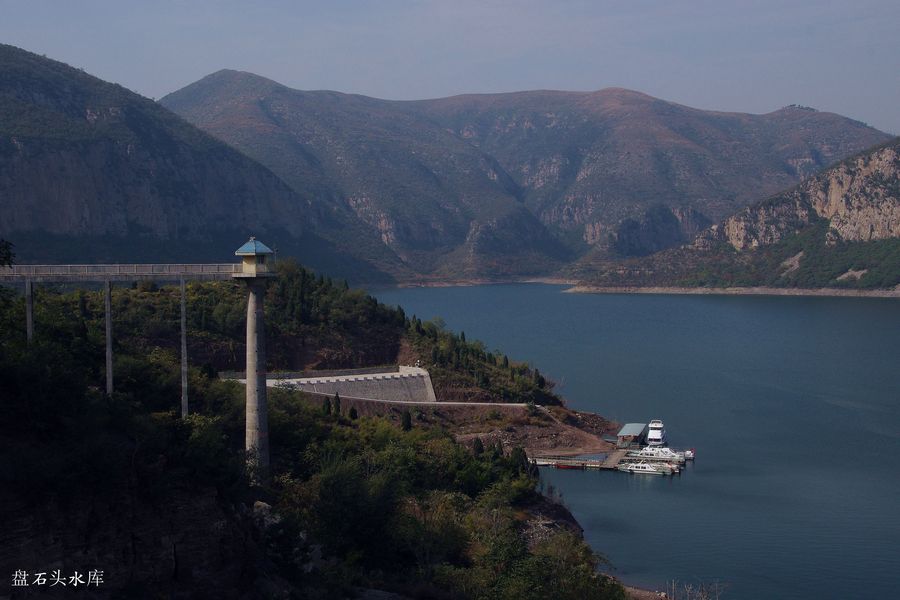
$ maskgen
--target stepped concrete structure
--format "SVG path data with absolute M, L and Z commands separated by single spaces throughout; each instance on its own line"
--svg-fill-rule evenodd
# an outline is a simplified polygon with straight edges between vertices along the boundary
M 335 372 L 319 377 L 306 377 L 296 378 L 275 376 L 267 380 L 268 387 L 280 387 L 317 394 L 330 395 L 338 394 L 342 397 L 368 400 L 397 401 L 415 403 L 434 403 L 436 399 L 431 379 L 427 370 L 418 367 L 400 366 L 394 369 L 387 368 L 380 372 L 371 372 L 361 373 L 349 371 L 345 374 Z

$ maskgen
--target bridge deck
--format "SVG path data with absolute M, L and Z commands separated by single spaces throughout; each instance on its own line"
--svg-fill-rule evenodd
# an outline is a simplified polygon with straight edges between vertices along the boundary
M 234 274 L 240 274 L 242 270 L 240 263 L 210 264 L 158 264 L 149 263 L 145 264 L 35 265 L 15 265 L 11 267 L 0 267 L 0 282 L 40 282 L 93 281 L 97 282 L 112 281 L 133 281 L 146 280 L 163 281 L 194 280 L 222 280 L 231 279 Z

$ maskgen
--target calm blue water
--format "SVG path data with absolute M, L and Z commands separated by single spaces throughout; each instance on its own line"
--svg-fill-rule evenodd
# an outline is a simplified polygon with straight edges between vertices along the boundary
M 725 599 L 799 599 L 895 597 L 900 593 L 900 301 L 888 299 L 564 294 L 559 286 L 521 284 L 466 287 L 377 290 L 376 296 L 426 320 L 439 315 L 449 326 L 521 360 L 529 361 L 561 384 L 559 389 L 573 408 L 594 411 L 622 422 L 664 419 L 672 446 L 697 447 L 698 460 L 684 475 L 669 478 L 631 476 L 621 473 L 542 470 L 544 480 L 562 490 L 567 505 L 585 529 L 586 540 L 613 563 L 617 575 L 628 583 L 659 589 L 673 579 L 689 583 L 721 581 L 729 585 Z

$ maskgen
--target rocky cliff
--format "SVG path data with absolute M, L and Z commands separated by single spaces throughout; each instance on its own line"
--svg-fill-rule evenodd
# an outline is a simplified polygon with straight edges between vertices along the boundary
M 644 286 L 748 286 L 893 288 L 900 283 L 900 139 L 896 139 L 845 160 L 804 181 L 798 186 L 741 210 L 704 231 L 690 244 L 629 261 L 614 261 L 595 255 L 583 259 L 573 272 L 591 284 L 605 286 L 631 285 Z
M 900 237 L 900 145 L 895 139 L 892 143 L 846 160 L 818 175 L 812 177 L 790 191 L 745 209 L 725 220 L 723 224 L 712 229 L 698 240 L 698 245 L 704 245 L 711 239 L 723 240 L 739 251 L 775 244 L 790 235 L 795 234 L 816 219 L 825 219 L 828 223 L 827 239 L 829 243 L 871 241 Z

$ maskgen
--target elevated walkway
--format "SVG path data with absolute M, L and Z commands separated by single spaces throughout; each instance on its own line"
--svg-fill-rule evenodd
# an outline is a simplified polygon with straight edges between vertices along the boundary
M 241 273 L 242 265 L 227 263 L 225 264 L 104 264 L 82 265 L 15 265 L 11 267 L 0 267 L 0 282 L 84 282 L 129 281 L 228 280 Z

